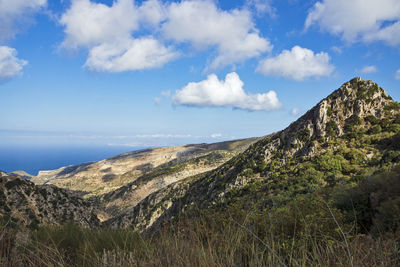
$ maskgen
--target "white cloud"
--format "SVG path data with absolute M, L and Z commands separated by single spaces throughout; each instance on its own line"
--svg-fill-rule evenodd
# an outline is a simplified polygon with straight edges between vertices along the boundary
M 330 58 L 328 54 L 324 52 L 322 52 L 315 54 L 312 50 L 296 46 L 291 49 L 291 51 L 287 50 L 282 51 L 282 53 L 275 57 L 267 58 L 261 61 L 256 71 L 257 71 L 265 75 L 279 76 L 296 80 L 303 80 L 312 77 L 329 76 L 335 68 L 330 63 Z
M 276 17 L 276 10 L 271 4 L 272 0 L 247 0 L 246 3 L 249 7 L 254 8 L 258 15 L 268 14 L 269 15 L 272 17 Z
M 211 138 L 217 138 L 222 137 L 222 134 L 220 133 L 213 133 L 215 134 L 211 134 Z
M 5 81 L 9 80 L 15 76 L 19 75 L 23 72 L 22 71 L 23 66 L 27 65 L 27 61 L 17 58 L 17 51 L 13 48 L 5 46 L 0 46 L 0 81 Z
M 138 8 L 139 12 L 140 20 L 145 23 L 149 24 L 151 26 L 158 26 L 160 22 L 166 19 L 167 17 L 167 10 L 166 6 L 161 4 L 158 0 L 149 0 L 147 1 L 142 3 L 142 5 Z
M 268 40 L 260 36 L 252 20 L 250 12 L 246 10 L 239 10 L 225 11 L 218 9 L 213 1 L 183 1 L 179 3 L 173 3 L 169 6 L 168 13 L 168 19 L 162 26 L 162 31 L 165 37 L 180 42 L 187 42 L 200 49 L 215 46 L 218 51 L 218 55 L 213 61 L 210 66 L 211 70 L 217 68 L 243 61 L 250 58 L 259 56 L 260 54 L 271 50 L 272 46 Z
M 103 43 L 92 48 L 89 53 L 89 56 L 85 64 L 90 70 L 100 71 L 117 72 L 132 70 L 138 70 L 154 68 L 163 66 L 166 63 L 178 56 L 178 54 L 171 49 L 164 46 L 156 39 L 148 37 L 137 39 L 131 39 L 114 43 Z
M 173 104 L 200 107 L 231 107 L 246 110 L 263 110 L 267 111 L 281 108 L 281 104 L 276 94 L 273 90 L 263 94 L 247 94 L 243 89 L 244 84 L 236 73 L 233 72 L 226 75 L 225 80 L 220 81 L 216 75 L 214 74 L 209 75 L 206 80 L 198 82 L 192 82 L 188 84 L 180 90 L 177 90 L 173 98 Z
M 33 20 L 32 15 L 47 5 L 47 0 L 0 0 L 0 43 L 15 36 L 22 28 L 30 24 Z M 27 61 L 17 58 L 17 50 L 7 46 L 0 46 L 0 81 L 6 81 L 11 79 L 16 76 L 21 75 L 23 67 L 29 63 Z
M 302 110 L 296 107 L 294 108 L 290 111 L 290 113 L 291 115 L 296 116 L 302 112 Z
M 112 6 L 108 6 L 100 3 L 94 3 L 88 0 L 73 0 L 71 6 L 62 16 L 60 20 L 61 25 L 65 26 L 65 31 L 66 37 L 62 45 L 67 48 L 76 48 L 80 46 L 91 46 L 109 42 L 112 40 L 125 40 L 131 38 L 131 32 L 138 29 L 138 14 L 132 0 L 119 0 L 114 2 Z
M 361 73 L 365 74 L 376 73 L 378 70 L 376 66 L 372 65 L 368 66 L 366 66 L 361 69 L 360 72 Z
M 25 26 L 31 22 L 31 15 L 47 5 L 47 0 L 0 0 L 0 41 L 13 37 L 18 31 L 18 27 Z
M 161 95 L 165 97 L 170 97 L 171 93 L 171 90 L 165 90 L 167 91 L 163 91 L 162 90 Z
M 396 80 L 400 80 L 400 69 L 398 69 L 395 73 L 395 78 Z
M 338 54 L 342 54 L 343 52 L 342 48 L 337 46 L 333 46 L 332 45 L 331 50 Z
M 89 54 L 85 66 L 92 70 L 96 71 L 119 72 L 133 70 L 139 70 L 160 67 L 178 56 L 178 54 L 172 48 L 164 46 L 160 41 L 151 36 L 136 38 L 132 36 L 133 32 L 139 30 L 141 22 L 146 23 L 151 25 L 159 23 L 164 16 L 163 8 L 158 1 L 152 0 L 144 2 L 139 7 L 134 5 L 134 1 L 130 0 L 116 0 L 110 7 L 104 4 L 91 2 L 90 0 L 73 0 L 70 8 L 61 17 L 60 22 L 65 28 L 65 32 L 66 36 L 62 46 L 68 49 L 75 49 L 81 47 L 89 48 Z
M 321 2 L 317 2 L 310 11 L 305 22 L 306 29 L 314 24 L 318 25 L 321 29 L 327 31 L 332 34 L 339 35 L 345 40 L 350 42 L 359 41 L 359 40 L 368 42 L 375 41 L 383 41 L 391 45 L 396 45 L 400 44 L 400 1 L 396 0 L 324 0 Z
M 251 13 L 246 8 L 226 11 L 218 9 L 215 3 L 210 0 L 194 0 L 166 3 L 156 0 L 147 0 L 138 5 L 132 0 L 115 0 L 111 6 L 89 0 L 72 0 L 70 8 L 62 15 L 59 21 L 64 28 L 65 38 L 60 47 L 68 49 L 86 48 L 89 52 L 89 57 L 85 65 L 93 70 L 97 70 L 115 72 L 159 67 L 176 58 L 179 53 L 163 44 L 167 41 L 172 41 L 177 46 L 186 43 L 198 49 L 216 49 L 216 56 L 207 68 L 213 69 L 241 62 L 250 58 L 256 57 L 267 51 L 271 50 L 272 46 L 268 40 L 261 37 L 253 22 Z M 269 0 L 254 0 L 255 4 L 266 11 Z M 145 39 L 153 41 L 150 47 L 142 45 Z M 120 68 L 116 63 L 124 65 Z M 145 32 L 148 37 L 142 37 Z

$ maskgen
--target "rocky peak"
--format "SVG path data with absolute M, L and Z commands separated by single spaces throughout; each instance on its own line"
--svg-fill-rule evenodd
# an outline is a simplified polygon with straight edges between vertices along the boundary
M 320 101 L 317 105 L 280 133 L 280 141 L 279 145 L 283 145 L 290 150 L 292 154 L 302 149 L 302 152 L 311 152 L 304 150 L 304 145 L 312 140 L 321 139 L 327 139 L 344 134 L 351 124 L 355 124 L 367 117 L 370 116 L 380 119 L 397 114 L 400 109 L 400 104 L 396 102 L 380 87 L 375 82 L 368 80 L 362 80 L 359 76 L 345 83 L 326 98 Z

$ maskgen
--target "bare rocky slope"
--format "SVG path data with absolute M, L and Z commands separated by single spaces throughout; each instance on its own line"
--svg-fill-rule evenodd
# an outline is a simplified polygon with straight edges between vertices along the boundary
M 26 226 L 34 228 L 43 224 L 61 224 L 71 222 L 86 227 L 96 227 L 100 225 L 96 215 L 96 209 L 91 203 L 73 195 L 69 192 L 51 185 L 36 186 L 35 184 L 23 178 L 11 174 L 10 176 L 1 171 L 0 176 L 0 216 L 5 224 L 14 224 Z
M 248 139 L 209 144 L 190 145 L 171 147 L 154 148 L 125 153 L 114 157 L 99 161 L 63 167 L 56 170 L 40 171 L 37 176 L 32 178 L 32 181 L 37 184 L 52 184 L 61 188 L 65 188 L 79 192 L 85 197 L 99 196 L 113 191 L 123 186 L 131 183 L 139 179 L 143 181 L 145 175 L 147 180 L 161 176 L 165 178 L 147 185 L 148 191 L 153 191 L 150 188 L 160 189 L 161 184 L 167 185 L 192 175 L 213 169 L 243 150 L 257 139 Z M 194 160 L 197 158 L 202 158 L 205 160 Z M 212 158 L 212 160 L 207 160 L 207 157 Z M 176 166 L 180 166 L 175 168 L 170 166 Z M 157 183 L 159 186 L 152 185 Z M 142 195 L 147 193 L 141 192 Z
M 256 137 L 247 139 L 208 144 L 200 144 L 149 149 L 125 153 L 105 160 L 64 167 L 56 170 L 46 171 L 40 171 L 37 177 L 30 179 L 37 184 L 51 184 L 61 188 L 67 189 L 85 198 L 92 198 L 101 208 L 97 216 L 103 221 L 124 212 L 128 208 L 133 207 L 150 194 L 162 189 L 171 184 L 195 175 L 209 171 L 216 168 L 247 148 L 251 144 L 258 140 Z
M 381 87 L 371 81 L 365 81 L 360 78 L 355 78 L 343 85 L 284 130 L 259 140 L 242 153 L 216 169 L 172 184 L 150 195 L 126 212 L 105 222 L 104 225 L 114 227 L 128 227 L 139 230 L 155 227 L 194 207 L 199 208 L 211 208 L 226 203 L 231 203 L 241 198 L 262 194 L 262 198 L 275 200 L 274 196 L 279 196 L 280 202 L 286 196 L 290 197 L 300 193 L 312 192 L 317 189 L 337 183 L 349 183 L 361 175 L 366 175 L 383 166 L 390 166 L 400 160 L 400 152 L 395 144 L 400 140 L 400 104 L 392 100 Z

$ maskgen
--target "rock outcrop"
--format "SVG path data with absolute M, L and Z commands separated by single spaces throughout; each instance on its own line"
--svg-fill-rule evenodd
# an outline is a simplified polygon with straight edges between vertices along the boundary
M 3 221 L 7 221 L 13 223 L 30 227 L 35 227 L 45 224 L 61 224 L 71 222 L 78 224 L 85 227 L 96 227 L 100 225 L 96 215 L 96 208 L 89 202 L 77 197 L 65 190 L 49 185 L 37 186 L 33 183 L 21 177 L 8 175 L 6 176 L 2 174 L 0 178 L 0 215 Z

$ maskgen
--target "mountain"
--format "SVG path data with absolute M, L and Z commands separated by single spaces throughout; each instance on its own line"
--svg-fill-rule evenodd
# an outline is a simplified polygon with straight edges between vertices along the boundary
M 265 207 L 279 207 L 299 195 L 312 193 L 323 188 L 332 188 L 339 184 L 346 185 L 357 184 L 359 180 L 381 170 L 391 168 L 400 162 L 400 104 L 396 102 L 381 88 L 374 82 L 355 78 L 344 84 L 284 130 L 260 139 L 243 152 L 212 171 L 187 178 L 174 183 L 151 194 L 137 204 L 123 213 L 106 221 L 104 225 L 112 227 L 128 227 L 139 230 L 143 230 L 160 225 L 191 209 L 211 209 L 241 203 L 245 206 L 249 203 L 257 203 Z
M 355 78 L 343 85 L 282 131 L 259 138 L 212 144 L 189 145 L 180 147 L 154 149 L 123 154 L 103 161 L 88 163 L 45 172 L 33 178 L 40 186 L 15 174 L 0 173 L 0 245 L 3 262 L 9 265 L 46 266 L 63 264 L 69 266 L 87 265 L 128 266 L 170 266 L 185 265 L 189 262 L 201 266 L 227 265 L 252 266 L 336 265 L 361 266 L 399 266 L 398 240 L 400 229 L 400 105 L 374 82 Z M 38 230 L 30 231 L 24 227 L 8 227 L 22 225 Z M 58 188 L 53 184 L 59 184 L 67 188 Z
M 97 218 L 95 207 L 91 203 L 80 198 L 65 190 L 49 185 L 37 186 L 33 183 L 25 179 L 18 176 L 0 173 L 0 217 L 5 224 L 14 224 L 27 226 L 33 228 L 43 224 L 62 224 L 70 222 L 86 227 L 96 227 L 101 224 Z
M 20 170 L 16 171 L 14 171 L 8 174 L 11 175 L 19 176 L 21 177 L 29 180 L 33 178 L 34 176 L 29 174 L 24 171 Z
M 39 172 L 38 176 L 28 181 L 15 174 L 2 173 L 0 190 L 1 214 L 25 225 L 56 224 L 72 221 L 85 226 L 123 228 L 132 228 L 139 231 L 154 229 L 196 209 L 220 212 L 232 206 L 240 206 L 243 210 L 252 205 L 268 210 L 276 210 L 303 195 L 335 191 L 338 186 L 350 187 L 381 171 L 391 171 L 400 161 L 400 104 L 396 102 L 374 82 L 355 78 L 340 87 L 284 130 L 262 137 L 227 142 L 149 149 L 122 154 L 105 160 L 64 167 L 57 170 Z
M 86 198 L 96 197 L 106 212 L 99 214 L 100 219 L 104 220 L 119 213 L 125 208 L 134 206 L 148 195 L 176 182 L 191 176 L 206 172 L 216 168 L 234 156 L 243 151 L 251 144 L 255 142 L 257 138 L 246 139 L 209 144 L 200 144 L 149 149 L 125 153 L 105 160 L 64 167 L 56 170 L 46 171 L 40 171 L 37 177 L 33 177 L 32 181 L 37 184 L 50 184 L 73 191 Z

